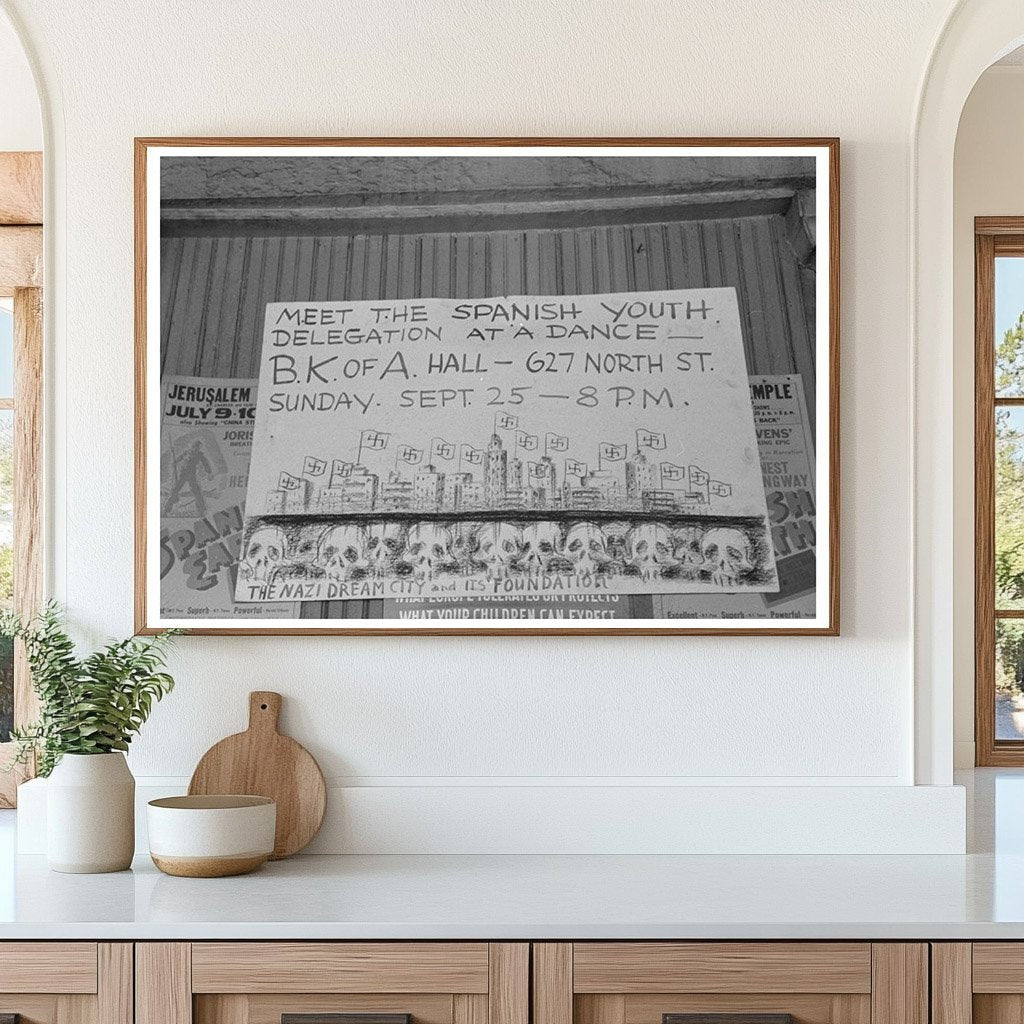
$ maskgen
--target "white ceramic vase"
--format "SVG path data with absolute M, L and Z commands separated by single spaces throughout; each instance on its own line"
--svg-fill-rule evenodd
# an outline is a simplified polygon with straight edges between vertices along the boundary
M 65 754 L 47 780 L 47 859 L 49 867 L 55 871 L 73 873 L 98 873 L 124 870 L 130 867 L 134 852 L 135 830 L 134 817 L 135 781 L 121 752 L 87 755 Z

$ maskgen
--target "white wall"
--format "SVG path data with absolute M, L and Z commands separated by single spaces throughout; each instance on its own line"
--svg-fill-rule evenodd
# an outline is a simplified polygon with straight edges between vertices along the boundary
M 134 748 L 131 764 L 139 775 L 179 780 L 210 741 L 239 726 L 248 688 L 280 688 L 290 701 L 284 724 L 312 747 L 329 777 L 383 790 L 412 782 L 432 788 L 498 783 L 591 785 L 603 781 L 704 785 L 905 786 L 913 781 L 914 682 L 912 666 L 909 159 L 915 95 L 948 5 L 945 0 L 902 4 L 727 0 L 698 8 L 673 2 L 464 4 L 449 0 L 379 4 L 366 0 L 152 5 L 18 0 L 9 4 L 42 65 L 55 128 L 49 196 L 53 494 L 53 590 L 91 637 L 130 632 L 132 624 L 132 349 L 131 138 L 136 135 L 554 134 L 837 135 L 842 137 L 843 638 L 763 638 L 512 639 L 194 638 L 181 640 L 173 666 L 180 686 Z
M 42 125 L 37 92 L 30 67 L 22 44 L 7 18 L 0 14 L 0 151 L 38 151 L 42 149 Z
M 954 233 L 955 256 L 954 273 L 954 405 L 953 410 L 955 523 L 954 666 L 955 749 L 958 768 L 974 764 L 974 631 L 973 627 L 974 519 L 974 217 L 989 215 L 1024 215 L 1024 64 L 996 66 L 982 74 L 965 104 L 957 137 L 954 168 L 955 208 Z

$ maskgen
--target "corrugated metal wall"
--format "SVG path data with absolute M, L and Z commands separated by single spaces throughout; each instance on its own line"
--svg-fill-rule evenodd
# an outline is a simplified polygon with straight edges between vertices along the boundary
M 749 374 L 801 373 L 809 409 L 814 410 L 815 376 L 813 270 L 802 266 L 790 244 L 786 216 L 780 213 L 750 213 L 748 209 L 738 216 L 599 226 L 568 226 L 470 232 L 344 234 L 314 229 L 303 235 L 261 234 L 257 228 L 238 223 L 221 231 L 211 221 L 178 222 L 161 244 L 161 369 L 163 373 L 216 377 L 258 378 L 265 304 L 272 301 L 319 300 L 345 301 L 427 297 L 471 298 L 492 295 L 556 295 L 734 286 L 737 290 Z M 302 618 L 377 618 L 383 613 L 380 601 L 303 602 Z M 643 619 L 653 614 L 650 597 L 630 597 L 630 615 Z
M 258 377 L 265 303 L 273 301 L 385 299 L 427 297 L 467 298 L 506 294 L 578 294 L 728 286 L 737 288 L 749 374 L 802 373 L 809 408 L 813 410 L 815 371 L 813 289 L 801 288 L 802 269 L 789 243 L 785 218 L 776 213 L 708 220 L 476 233 L 254 235 L 189 233 L 183 224 L 162 241 L 162 373 L 217 377 Z

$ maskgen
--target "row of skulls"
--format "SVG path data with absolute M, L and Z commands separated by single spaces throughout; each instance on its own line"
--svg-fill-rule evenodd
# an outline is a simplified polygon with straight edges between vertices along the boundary
M 482 574 L 494 579 L 512 575 L 555 573 L 630 575 L 648 579 L 671 577 L 706 580 L 722 587 L 735 584 L 755 571 L 757 560 L 750 537 L 740 529 L 729 527 L 670 527 L 660 523 L 608 524 L 577 522 L 566 525 L 548 521 L 522 525 L 507 522 L 446 524 L 429 522 L 406 526 L 396 522 L 346 523 L 313 530 L 307 525 L 289 535 L 280 525 L 260 523 L 246 539 L 239 571 L 246 581 L 268 581 L 290 577 L 325 577 L 338 580 L 402 576 L 417 578 Z

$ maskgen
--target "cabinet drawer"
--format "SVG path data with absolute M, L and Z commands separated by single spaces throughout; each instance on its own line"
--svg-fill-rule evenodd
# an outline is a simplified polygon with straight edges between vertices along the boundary
M 137 1024 L 529 1024 L 529 946 L 524 943 L 449 942 L 203 942 L 199 943 L 142 943 L 136 947 Z
M 589 942 L 585 943 L 539 943 L 534 946 L 533 975 L 534 1024 L 908 1024 L 926 1024 L 928 1001 L 928 951 L 924 943 L 806 942 Z
M 97 944 L 88 942 L 0 942 L 0 993 L 44 993 L 89 994 L 96 993 L 98 978 Z
M 576 943 L 573 952 L 573 988 L 576 993 L 646 993 L 669 992 L 744 993 L 871 993 L 871 946 L 861 943 Z
M 195 943 L 192 947 L 192 985 L 194 993 L 349 993 L 372 992 L 435 993 L 488 993 L 489 952 L 487 943 L 412 943 Z
M 132 1024 L 132 946 L 128 943 L 54 942 L 0 942 L 0 1017 L 19 1017 L 22 1024 Z
M 988 943 L 974 943 L 972 959 L 972 988 L 974 993 L 1001 994 L 1024 994 L 1024 943 L 990 942 Z

